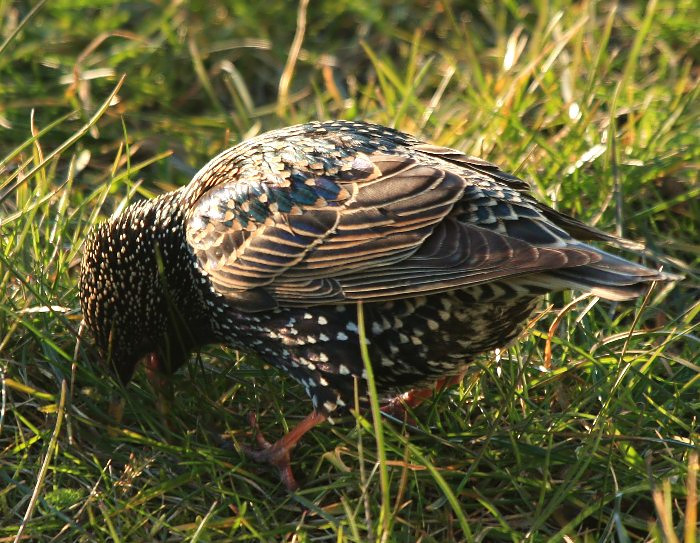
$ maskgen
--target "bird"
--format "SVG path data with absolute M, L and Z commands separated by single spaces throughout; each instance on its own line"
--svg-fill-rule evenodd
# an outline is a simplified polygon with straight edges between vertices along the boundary
M 359 121 L 315 121 L 270 131 L 221 152 L 200 169 L 186 186 L 136 203 L 92 228 L 85 241 L 78 283 L 82 313 L 103 360 L 123 384 L 128 384 L 141 360 L 156 378 L 167 378 L 185 364 L 192 353 L 211 343 L 225 344 L 256 356 L 300 383 L 312 402 L 311 415 L 272 445 L 258 433 L 259 448 L 244 449 L 253 459 L 278 467 L 282 481 L 291 491 L 298 486 L 290 465 L 290 452 L 306 432 L 326 419 L 344 414 L 353 407 L 356 387 L 363 402 L 367 395 L 367 373 L 360 349 L 366 347 L 377 390 L 383 399 L 459 379 L 475 356 L 508 346 L 520 336 L 545 294 L 572 289 L 617 302 L 638 297 L 654 282 L 677 280 L 678 276 L 643 266 L 599 248 L 594 241 L 630 248 L 634 244 L 592 227 L 536 200 L 527 182 L 489 162 L 451 148 L 438 146 L 391 128 Z

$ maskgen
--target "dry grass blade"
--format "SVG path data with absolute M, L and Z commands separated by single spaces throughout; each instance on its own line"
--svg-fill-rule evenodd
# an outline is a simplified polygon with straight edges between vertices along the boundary
M 37 480 L 22 521 L 13 542 L 18 543 L 22 538 L 25 529 L 32 516 L 45 481 L 51 459 L 56 447 L 62 424 L 65 413 L 65 403 L 67 395 L 67 384 L 64 379 L 61 383 L 61 388 L 56 420 L 53 432 L 49 442 L 45 456 L 37 476 Z
M 679 543 L 679 540 L 675 532 L 673 522 L 670 485 L 668 480 L 664 480 L 661 488 L 655 488 L 652 492 L 655 509 L 657 514 L 657 518 L 660 522 L 662 531 L 664 538 L 667 543 Z
M 278 94 L 277 113 L 280 117 L 284 117 L 288 104 L 289 89 L 294 71 L 303 42 L 306 29 L 307 8 L 310 0 L 300 0 L 297 13 L 296 31 L 288 55 L 287 60 L 278 85 Z

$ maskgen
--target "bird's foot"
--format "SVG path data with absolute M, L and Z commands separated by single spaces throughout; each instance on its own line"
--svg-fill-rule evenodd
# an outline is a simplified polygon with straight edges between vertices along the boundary
M 383 406 L 381 407 L 381 411 L 386 414 L 396 418 L 396 419 L 403 420 L 410 424 L 415 424 L 416 421 L 409 415 L 407 409 L 413 409 L 420 405 L 424 401 L 432 396 L 433 392 L 433 388 L 426 388 L 424 389 L 412 389 L 393 398 Z
M 407 409 L 414 409 L 420 405 L 427 399 L 431 397 L 435 392 L 439 392 L 448 387 L 459 384 L 464 378 L 465 372 L 460 372 L 459 374 L 437 380 L 432 387 L 416 389 L 412 389 L 395 397 L 382 407 L 381 411 L 398 419 L 402 419 L 411 424 L 415 423 L 412 417 L 408 414 Z
M 243 450 L 246 455 L 258 462 L 271 464 L 278 469 L 281 481 L 289 492 L 293 492 L 299 488 L 291 467 L 290 456 L 291 451 L 305 433 L 318 424 L 324 421 L 327 417 L 319 412 L 314 411 L 275 443 L 268 442 L 259 428 L 255 414 L 251 413 L 248 420 L 256 433 L 256 440 L 260 448 L 256 449 L 250 446 L 244 446 Z
M 280 479 L 289 492 L 291 492 L 299 488 L 298 484 L 291 468 L 291 461 L 290 453 L 292 447 L 286 447 L 281 443 L 282 438 L 273 444 L 267 441 L 259 427 L 255 413 L 250 413 L 248 418 L 252 428 L 254 429 L 256 438 L 259 448 L 257 449 L 249 445 L 244 445 L 242 448 L 245 454 L 257 462 L 270 464 L 278 468 Z

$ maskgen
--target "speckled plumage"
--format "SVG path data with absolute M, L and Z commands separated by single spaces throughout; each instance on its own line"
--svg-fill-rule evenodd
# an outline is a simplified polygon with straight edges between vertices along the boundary
M 379 388 L 387 394 L 461 371 L 474 355 L 504 346 L 519 335 L 543 292 L 568 288 L 586 290 L 609 299 L 627 299 L 642 293 L 647 283 L 670 277 L 606 253 L 582 240 L 614 241 L 609 236 L 534 201 L 526 183 L 488 163 L 451 149 L 433 146 L 391 129 L 363 123 L 336 121 L 301 125 L 271 132 L 226 150 L 207 164 L 187 186 L 149 201 L 141 202 L 96 228 L 86 243 L 80 278 L 81 303 L 85 319 L 98 344 L 124 382 L 130 379 L 137 361 L 146 354 L 157 353 L 165 373 L 177 370 L 195 348 L 218 341 L 253 352 L 302 383 L 319 413 L 330 414 L 351 404 L 355 379 L 364 387 L 364 372 L 359 350 L 356 301 L 364 301 L 368 348 Z

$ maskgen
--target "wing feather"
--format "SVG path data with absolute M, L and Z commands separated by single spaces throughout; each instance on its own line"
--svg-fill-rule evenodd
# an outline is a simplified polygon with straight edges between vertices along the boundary
M 453 169 L 405 155 L 357 153 L 342 157 L 334 173 L 293 170 L 280 178 L 280 167 L 271 168 L 269 176 L 226 179 L 204 193 L 188 215 L 187 240 L 217 291 L 242 305 L 243 310 L 269 309 L 271 303 L 285 306 L 335 303 L 354 300 L 386 300 L 418 293 L 432 293 L 507 277 L 598 262 L 600 256 L 581 247 L 541 247 L 508 234 L 460 220 L 451 213 L 470 187 L 471 180 Z M 483 174 L 494 175 L 515 190 L 524 190 L 526 184 L 501 172 L 494 165 L 443 148 L 421 145 L 417 151 Z M 517 217 L 511 221 L 513 231 L 527 230 L 545 235 L 541 225 L 516 225 Z

